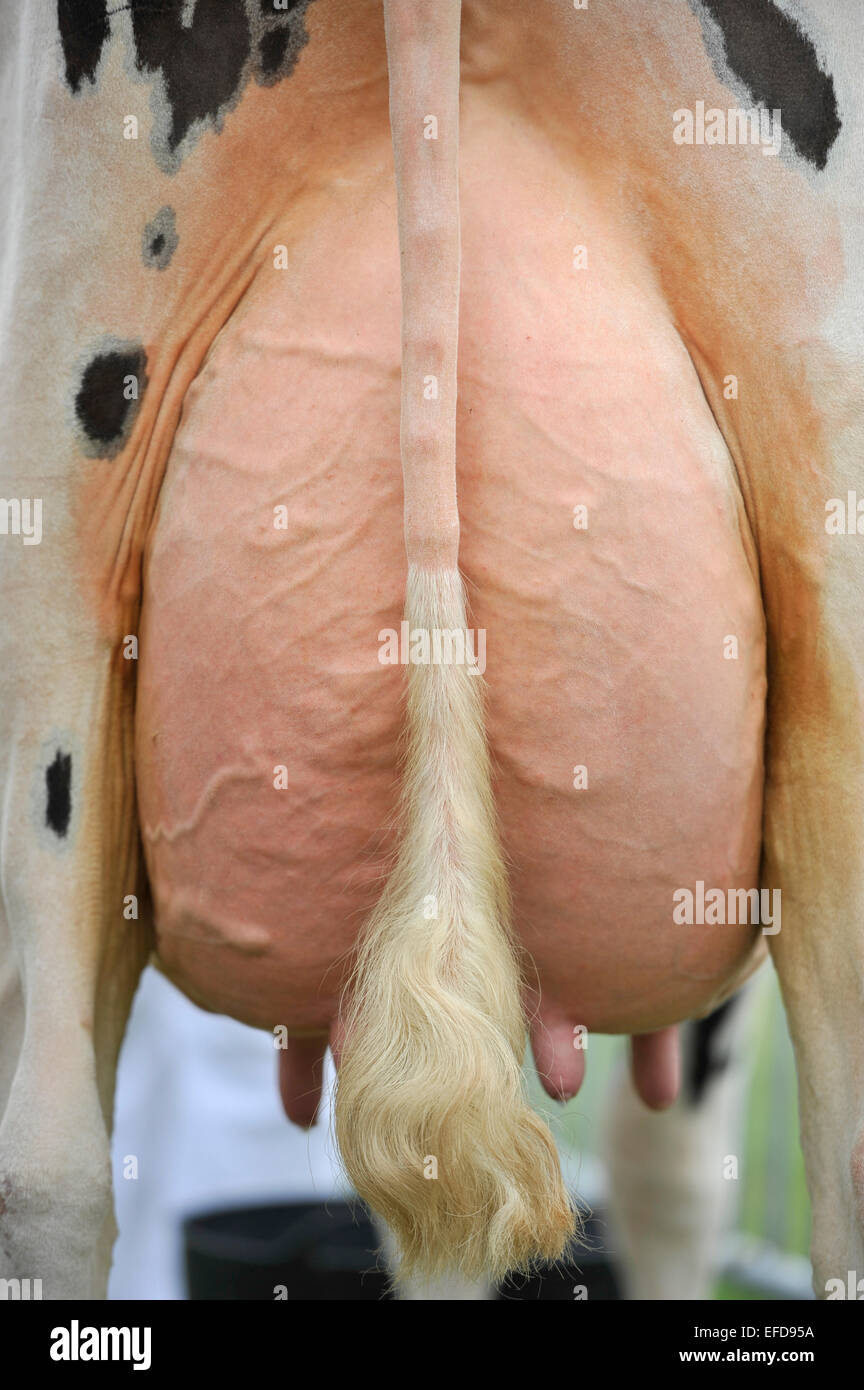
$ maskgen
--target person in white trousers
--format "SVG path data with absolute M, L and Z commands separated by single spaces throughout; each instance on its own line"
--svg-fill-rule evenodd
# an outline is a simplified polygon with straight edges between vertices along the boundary
M 185 1216 L 216 1208 L 295 1200 L 338 1201 L 350 1192 L 341 1174 L 330 1129 L 331 1059 L 326 1058 L 325 1089 L 316 1125 L 306 1132 L 286 1122 L 276 1081 L 278 1053 L 271 1035 L 197 1008 L 157 971 L 149 967 L 142 978 L 120 1060 L 116 1101 L 113 1163 L 119 1232 L 109 1284 L 109 1299 L 185 1299 L 182 1223 Z

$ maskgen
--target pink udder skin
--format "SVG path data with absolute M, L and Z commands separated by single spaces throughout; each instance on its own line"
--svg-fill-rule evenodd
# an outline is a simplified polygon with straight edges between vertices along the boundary
M 514 190 L 503 218 L 486 131 L 486 160 L 463 175 L 463 275 L 458 446 L 463 566 L 474 627 L 485 629 L 488 726 L 502 834 L 511 871 L 516 930 L 527 951 L 535 1056 L 550 1091 L 571 1094 L 582 1069 L 573 1029 L 645 1035 L 711 1009 L 752 969 L 760 935 L 747 925 L 678 924 L 672 919 L 676 889 L 754 887 L 759 863 L 765 677 L 763 620 L 753 559 L 731 464 L 687 353 L 636 254 L 567 188 L 571 217 L 592 216 L 606 263 L 603 275 L 576 277 L 564 250 L 581 236 L 538 218 L 529 193 L 538 179 L 554 202 L 556 170 L 537 171 L 538 152 L 507 146 Z M 263 273 L 234 315 L 186 397 L 148 553 L 141 635 L 136 756 L 143 835 L 157 910 L 160 957 L 169 975 L 198 1003 L 263 1028 L 285 1025 L 316 1056 L 333 1023 L 357 932 L 378 895 L 394 841 L 403 668 L 380 664 L 380 630 L 399 627 L 405 575 L 399 461 L 399 303 L 395 213 L 387 181 L 350 191 L 351 237 L 338 210 L 295 253 L 303 275 Z M 644 1053 L 642 1093 L 665 1104 L 675 1067 L 665 1032 Z

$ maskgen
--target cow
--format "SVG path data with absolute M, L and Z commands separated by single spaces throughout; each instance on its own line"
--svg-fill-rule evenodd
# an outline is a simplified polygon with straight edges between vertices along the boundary
M 495 1277 L 565 1252 L 575 1220 L 550 1133 L 521 1092 L 526 1033 L 549 1095 L 577 1093 L 592 1032 L 631 1035 L 634 1085 L 648 1107 L 667 1107 L 678 1090 L 677 1024 L 722 1008 L 771 951 L 796 1052 L 813 1229 L 814 1290 L 864 1265 L 864 1134 L 860 829 L 862 805 L 861 382 L 864 236 L 858 215 L 861 19 L 847 0 L 670 0 L 664 7 L 518 0 L 282 0 L 37 0 L 0 10 L 5 191 L 2 216 L 2 676 L 0 1273 L 43 1280 L 48 1297 L 101 1295 L 113 1236 L 109 1137 L 115 1064 L 136 982 L 150 955 L 193 1001 L 279 1035 L 281 1093 L 291 1119 L 311 1122 L 327 1044 L 339 1065 L 335 1128 L 352 1183 L 392 1230 L 402 1278 Z

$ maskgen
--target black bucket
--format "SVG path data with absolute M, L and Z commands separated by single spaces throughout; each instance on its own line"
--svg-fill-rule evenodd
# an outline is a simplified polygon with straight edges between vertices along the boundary
M 323 1203 L 310 1202 L 229 1209 L 192 1216 L 184 1222 L 185 1254 L 188 1295 L 191 1300 L 235 1300 L 348 1301 L 389 1299 L 388 1276 L 376 1254 L 380 1239 L 362 1203 L 335 1202 Z M 505 1281 L 494 1296 L 501 1301 L 559 1301 L 619 1299 L 620 1292 L 612 1265 L 600 1248 L 603 1223 L 595 1218 L 586 1221 L 585 1243 L 574 1260 L 528 1277 L 516 1275 Z
M 188 1297 L 193 1300 L 378 1300 L 388 1297 L 388 1277 L 377 1257 L 379 1238 L 363 1206 L 336 1201 L 327 1203 L 306 1202 L 231 1209 L 194 1215 L 183 1222 Z

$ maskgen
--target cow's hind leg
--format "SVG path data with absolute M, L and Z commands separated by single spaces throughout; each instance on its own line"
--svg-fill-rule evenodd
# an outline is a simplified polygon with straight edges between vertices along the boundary
M 130 758 L 131 708 L 108 651 L 99 652 L 79 629 L 80 642 L 53 649 L 50 662 L 41 641 L 28 646 L 23 626 L 4 636 L 5 657 L 17 642 L 14 689 L 3 690 L 5 723 L 2 838 L 2 1027 L 3 1087 L 0 1127 L 0 1275 L 8 1279 L 40 1280 L 43 1298 L 96 1297 L 104 1295 L 114 1233 L 109 1148 L 114 1069 L 130 1002 L 147 950 L 146 913 L 139 874 Z M 48 595 L 37 584 L 22 594 L 23 607 L 44 603 Z M 62 605 L 55 596 L 53 627 Z
M 796 1058 L 804 1156 L 813 1210 L 812 1257 L 815 1295 L 842 1297 L 864 1277 L 864 863 L 861 844 L 864 825 L 864 629 L 862 622 L 864 567 L 861 536 L 836 536 L 821 596 L 785 582 L 776 589 L 787 613 L 797 604 L 798 628 L 777 632 L 769 712 L 764 873 L 765 887 L 777 897 L 774 914 L 780 928 L 769 941 L 779 975 Z M 845 498 L 847 481 L 835 493 Z
M 130 433 L 132 385 L 143 386 L 142 355 L 99 348 L 112 321 L 84 311 L 106 269 L 87 217 L 86 189 L 68 184 L 60 204 L 52 191 L 68 167 L 56 134 L 73 120 L 57 117 L 56 28 L 49 7 L 34 8 L 15 30 L 15 64 L 33 80 L 20 86 L 15 140 L 39 139 L 39 157 L 14 160 L 0 310 L 0 502 L 12 524 L 0 537 L 0 729 L 0 1277 L 41 1280 L 43 1297 L 95 1296 L 104 1291 L 113 1223 L 108 1141 L 115 1061 L 135 984 L 149 947 L 136 820 L 132 765 L 135 655 L 140 562 L 130 540 L 129 459 L 142 452 L 140 425 Z M 80 266 L 79 297 L 72 296 L 63 268 Z
M 622 1070 L 610 1099 L 604 1126 L 604 1155 L 610 1180 L 609 1207 L 613 1247 L 619 1255 L 626 1296 L 638 1300 L 698 1300 L 710 1298 L 719 1263 L 722 1239 L 734 1208 L 736 1166 L 728 1161 L 735 1156 L 745 1080 L 750 991 L 745 989 L 706 1018 L 682 1027 L 682 1090 L 674 1107 L 659 1113 L 648 1109 L 637 1097 L 629 1077 Z

